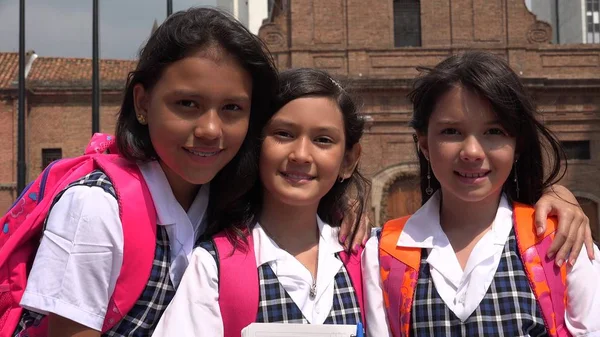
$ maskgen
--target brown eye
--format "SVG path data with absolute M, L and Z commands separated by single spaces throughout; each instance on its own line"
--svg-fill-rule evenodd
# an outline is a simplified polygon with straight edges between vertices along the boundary
M 502 129 L 498 128 L 491 128 L 493 129 L 489 129 L 486 133 L 492 135 L 506 135 L 506 134 Z
M 190 100 L 180 100 L 176 102 L 178 103 L 176 104 L 189 108 L 193 108 L 197 107 L 197 105 L 194 101 Z
M 325 144 L 331 144 L 335 142 L 331 139 L 332 138 L 327 137 L 319 137 L 315 139 L 315 142 Z
M 238 111 L 243 109 L 239 106 L 240 105 L 235 104 L 228 104 L 223 107 L 223 110 L 234 111 Z
M 441 134 L 450 135 L 455 135 L 459 133 L 455 128 L 446 128 L 441 131 Z
M 273 133 L 276 137 L 284 139 L 293 138 L 293 135 L 290 133 L 286 131 L 277 131 Z

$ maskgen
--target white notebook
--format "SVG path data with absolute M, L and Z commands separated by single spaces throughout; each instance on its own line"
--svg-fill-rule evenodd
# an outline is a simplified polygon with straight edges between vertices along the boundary
M 289 324 L 267 323 L 253 323 L 242 330 L 241 337 L 311 337 L 352 337 L 356 336 L 357 325 L 324 325 L 302 324 Z

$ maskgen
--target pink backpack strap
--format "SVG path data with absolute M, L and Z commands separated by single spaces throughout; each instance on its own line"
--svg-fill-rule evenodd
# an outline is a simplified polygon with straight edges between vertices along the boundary
M 124 236 L 123 261 L 120 273 L 112 296 L 109 302 L 103 328 L 103 332 L 110 330 L 131 310 L 141 295 L 150 277 L 153 262 L 156 243 L 156 213 L 153 201 L 147 185 L 137 165 L 119 156 L 111 155 L 103 155 L 95 158 L 96 164 L 110 179 L 116 192 Z
M 95 133 L 92 137 L 85 149 L 84 153 L 85 155 L 106 153 L 115 154 L 119 153 L 116 141 L 114 136 L 108 134 L 100 133 Z
M 355 291 L 357 298 L 361 314 L 361 319 L 364 326 L 366 327 L 364 302 L 363 293 L 362 271 L 361 268 L 361 258 L 364 248 L 360 246 L 360 249 L 355 253 L 349 253 L 345 251 L 340 252 L 339 255 L 348 273 Z
M 566 307 L 565 302 L 566 286 L 565 281 L 562 276 L 560 268 L 556 266 L 553 259 L 547 258 L 547 253 L 553 240 L 548 236 L 529 249 L 534 249 L 540 258 L 541 264 L 545 279 L 550 291 L 549 297 L 550 301 L 538 299 L 542 313 L 546 320 L 554 319 L 556 326 L 556 331 L 555 336 L 560 337 L 567 337 L 571 335 L 566 326 L 565 317 L 565 313 Z M 530 254 L 527 251 L 525 255 Z
M 221 312 L 224 330 L 224 337 L 239 337 L 243 328 L 256 321 L 258 311 L 259 295 L 259 281 L 253 242 L 251 234 L 247 236 L 248 245 L 246 249 L 235 248 L 230 241 L 225 233 L 222 232 L 213 237 L 218 257 L 219 268 L 219 304 Z

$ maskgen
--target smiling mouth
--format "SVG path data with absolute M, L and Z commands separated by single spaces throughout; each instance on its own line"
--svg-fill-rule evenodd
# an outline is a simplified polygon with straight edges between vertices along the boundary
M 288 179 L 295 180 L 313 180 L 316 178 L 314 177 L 309 175 L 296 173 L 293 173 L 279 172 L 283 177 Z
M 454 173 L 459 176 L 465 178 L 481 178 L 487 176 L 491 171 L 482 172 L 474 173 L 467 173 L 456 171 Z
M 187 152 L 193 155 L 201 157 L 209 157 L 214 156 L 222 152 L 224 150 L 219 149 L 215 151 L 209 151 L 211 152 L 203 151 L 197 151 L 185 148 L 183 149 L 187 151 Z

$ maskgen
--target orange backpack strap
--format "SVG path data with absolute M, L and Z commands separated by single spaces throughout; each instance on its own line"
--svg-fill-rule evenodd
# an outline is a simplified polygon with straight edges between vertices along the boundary
M 409 247 L 398 247 L 397 243 L 409 216 L 392 220 L 388 222 L 383 226 L 379 246 L 379 259 L 384 301 L 391 331 L 395 337 L 405 336 L 409 336 L 410 328 L 410 314 L 416 285 L 417 281 L 421 257 L 421 249 Z
M 557 226 L 556 218 L 548 218 L 546 232 L 541 236 L 537 236 L 534 215 L 534 209 L 529 205 L 514 203 L 513 212 L 515 232 L 518 248 L 530 283 L 535 296 L 538 301 L 549 334 L 554 337 L 571 336 L 565 325 L 566 289 L 566 268 L 564 264 L 560 268 L 555 265 L 554 260 L 547 257 L 547 253 L 553 239 Z

